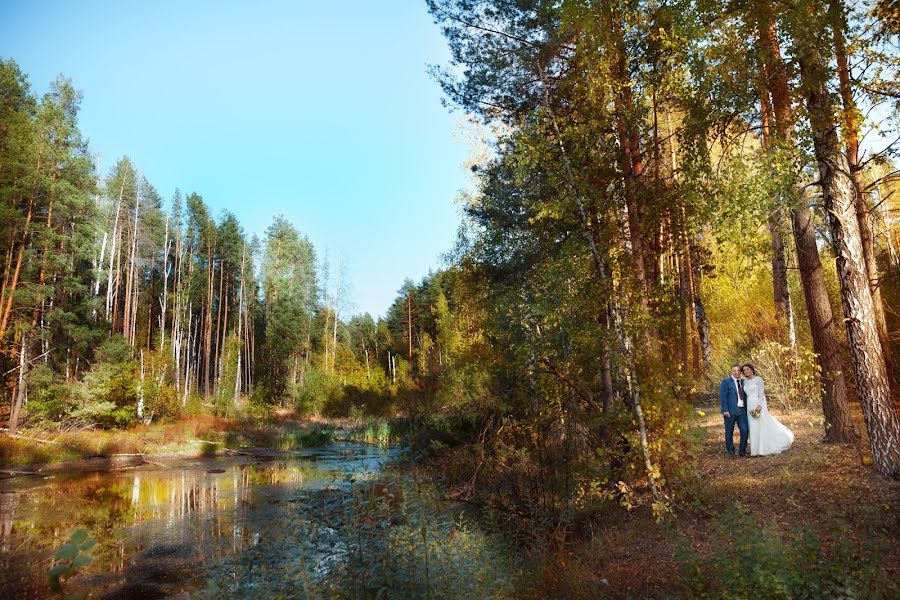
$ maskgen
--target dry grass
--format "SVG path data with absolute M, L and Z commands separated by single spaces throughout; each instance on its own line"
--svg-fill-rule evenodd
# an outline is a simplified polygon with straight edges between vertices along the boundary
M 232 419 L 202 414 L 183 417 L 177 421 L 135 426 L 125 430 L 106 430 L 92 429 L 61 432 L 21 431 L 22 435 L 32 439 L 12 438 L 0 434 L 0 466 L 43 464 L 116 454 L 138 453 L 148 455 L 192 454 L 208 452 L 210 448 L 197 443 L 198 439 L 219 446 L 235 447 L 250 446 L 283 448 L 303 446 L 314 439 L 321 439 L 323 424 L 297 420 L 286 414 L 270 421 Z
M 564 585 L 565 597 L 662 598 L 683 594 L 676 538 L 686 539 L 697 553 L 706 558 L 717 556 L 728 542 L 720 531 L 739 502 L 760 525 L 770 527 L 784 535 L 806 528 L 822 531 L 825 553 L 840 537 L 860 541 L 874 535 L 890 541 L 891 552 L 881 557 L 885 571 L 896 580 L 900 573 L 900 484 L 880 477 L 868 464 L 866 448 L 822 443 L 822 415 L 814 408 L 799 409 L 775 415 L 795 432 L 796 440 L 790 451 L 776 456 L 729 460 L 724 456 L 724 429 L 717 407 L 698 417 L 697 425 L 706 436 L 698 462 L 697 484 L 683 491 L 674 516 L 665 526 L 657 525 L 646 511 L 626 513 L 614 508 L 594 518 L 590 538 L 553 558 L 547 595 L 554 585 Z M 874 510 L 878 516 L 876 527 L 866 515 Z M 841 524 L 839 534 L 829 530 L 829 524 Z

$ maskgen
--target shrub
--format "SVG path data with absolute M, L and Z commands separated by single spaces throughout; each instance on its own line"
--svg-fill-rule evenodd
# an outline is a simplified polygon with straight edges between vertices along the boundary
M 137 381 L 135 374 L 135 364 L 129 361 L 122 363 L 99 363 L 85 377 L 84 381 L 76 388 L 80 399 L 80 407 L 71 412 L 72 418 L 86 425 L 95 425 L 106 428 L 125 427 L 136 421 L 138 396 Z
M 839 523 L 823 523 L 819 531 L 794 531 L 783 537 L 775 528 L 760 525 L 738 504 L 729 514 L 737 515 L 720 525 L 718 533 L 726 542 L 709 558 L 700 557 L 686 539 L 679 540 L 678 558 L 685 574 L 685 590 L 691 598 L 770 598 L 774 599 L 815 598 L 894 598 L 899 591 L 896 582 L 889 580 L 879 558 L 889 550 L 889 542 L 877 534 L 877 529 L 862 543 L 854 543 Z M 838 540 L 832 548 L 825 549 L 822 537 L 830 525 L 834 539 Z
M 66 384 L 57 382 L 53 372 L 49 365 L 41 363 L 31 369 L 28 375 L 28 402 L 26 406 L 26 411 L 29 417 L 35 418 L 37 421 L 48 425 L 63 421 L 70 411 L 72 402 L 70 388 Z
M 804 405 L 818 404 L 821 399 L 820 368 L 817 361 L 817 354 L 806 348 L 795 349 L 771 341 L 762 343 L 755 347 L 751 355 L 751 361 L 756 368 L 757 372 L 765 381 L 765 391 L 768 403 L 778 405 L 786 409 Z

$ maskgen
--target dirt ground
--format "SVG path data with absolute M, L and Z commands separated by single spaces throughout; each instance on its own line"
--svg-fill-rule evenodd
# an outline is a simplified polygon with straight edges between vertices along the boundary
M 685 538 L 702 557 L 716 556 L 725 540 L 721 537 L 721 528 L 738 501 L 755 520 L 784 534 L 808 527 L 825 532 L 825 550 L 836 540 L 828 538 L 828 524 L 840 523 L 845 529 L 836 535 L 862 540 L 875 534 L 889 541 L 890 551 L 879 559 L 895 582 L 900 575 L 900 482 L 884 480 L 872 469 L 866 441 L 858 447 L 822 443 L 822 413 L 811 408 L 788 411 L 772 409 L 773 414 L 796 433 L 793 447 L 782 455 L 730 460 L 724 454 L 724 427 L 717 407 L 698 412 L 697 425 L 705 436 L 698 463 L 699 475 L 695 489 L 684 490 L 672 517 L 666 525 L 657 525 L 647 511 L 617 512 L 596 519 L 591 539 L 560 558 L 559 597 L 666 598 L 685 594 L 679 582 L 682 571 L 677 557 L 676 537 Z M 872 518 L 865 516 L 874 512 L 877 516 L 874 532 Z M 858 428 L 863 431 L 861 414 L 857 414 Z

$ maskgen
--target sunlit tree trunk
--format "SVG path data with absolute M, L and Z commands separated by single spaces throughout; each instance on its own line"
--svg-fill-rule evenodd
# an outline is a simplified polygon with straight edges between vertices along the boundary
M 886 365 L 876 323 L 854 200 L 855 192 L 845 154 L 840 151 L 834 116 L 834 108 L 828 91 L 825 63 L 815 42 L 808 39 L 799 58 L 801 78 L 809 116 L 815 156 L 818 164 L 824 203 L 836 259 L 841 295 L 851 357 L 875 466 L 879 472 L 888 477 L 900 478 L 900 423 L 891 394 Z
M 29 335 L 26 333 L 21 335 L 19 354 L 18 377 L 17 382 L 15 399 L 12 407 L 9 422 L 9 434 L 15 435 L 18 427 L 18 423 L 25 400 L 27 388 L 27 375 L 28 365 L 27 354 L 29 339 Z
M 846 379 L 843 373 L 844 368 L 840 354 L 840 345 L 834 326 L 834 319 L 830 300 L 827 295 L 816 291 L 826 289 L 824 274 L 816 242 L 813 214 L 802 197 L 792 214 L 794 235 L 798 239 L 797 248 L 798 267 L 804 275 L 801 280 L 804 289 L 813 345 L 817 352 L 821 370 L 823 389 L 823 409 L 825 420 L 825 440 L 832 442 L 855 442 L 858 438 L 847 402 L 837 400 L 847 398 Z
M 840 358 L 840 349 L 816 239 L 812 211 L 796 185 L 784 191 L 790 211 L 800 277 L 815 351 L 820 364 L 823 390 L 823 413 L 825 418 L 826 440 L 833 442 L 853 442 L 858 439 L 850 415 L 844 367 Z M 792 148 L 795 144 L 792 131 L 794 120 L 791 107 L 791 91 L 776 34 L 771 0 L 760 0 L 756 5 L 759 33 L 765 64 L 766 76 L 762 94 L 764 107 L 769 105 L 768 95 L 771 94 L 774 136 L 771 145 L 777 148 Z
M 867 202 L 861 175 L 862 168 L 860 164 L 859 143 L 860 112 L 854 98 L 848 52 L 844 37 L 847 27 L 844 5 L 836 0 L 829 0 L 829 10 L 841 100 L 841 129 L 850 177 L 854 186 L 854 203 L 861 236 L 863 252 L 879 335 L 892 384 L 896 385 L 897 377 L 894 373 L 897 366 L 894 357 L 890 340 L 881 288 L 881 279 L 875 255 L 871 210 Z
M 170 214 L 167 212 L 165 226 L 165 234 L 163 248 L 163 290 L 160 302 L 161 313 L 159 319 L 159 323 L 161 339 L 160 340 L 160 349 L 164 351 L 165 347 L 166 335 L 167 297 L 168 297 L 169 263 L 170 242 L 169 241 L 169 230 Z
M 118 228 L 124 192 L 124 189 L 128 174 L 128 166 L 126 163 L 117 204 L 111 239 L 111 243 L 107 281 L 107 288 L 105 310 L 105 316 L 109 320 L 111 316 L 113 297 L 113 270 L 115 257 L 117 253 L 117 245 L 120 233 Z
M 24 257 L 25 250 L 27 246 L 30 232 L 30 226 L 33 214 L 34 199 L 33 195 L 29 202 L 28 208 L 22 234 L 22 238 L 19 243 L 18 251 L 15 266 L 12 274 L 11 281 L 6 290 L 7 297 L 5 298 L 6 302 L 0 322 L 0 340 L 5 335 L 9 322 L 12 309 L 13 299 L 18 284 Z

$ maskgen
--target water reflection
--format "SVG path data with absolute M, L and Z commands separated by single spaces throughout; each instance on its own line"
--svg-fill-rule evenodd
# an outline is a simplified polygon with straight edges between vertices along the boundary
M 192 577 L 202 575 L 202 567 L 258 542 L 260 538 L 275 535 L 296 492 L 346 486 L 351 476 L 357 479 L 376 474 L 394 454 L 393 450 L 354 444 L 337 444 L 326 449 L 305 451 L 289 457 L 202 459 L 169 463 L 168 468 L 154 467 L 107 473 L 65 475 L 0 481 L 0 597 L 50 597 L 43 574 L 50 565 L 53 551 L 78 527 L 86 528 L 98 544 L 91 553 L 95 560 L 89 571 L 71 582 L 78 588 L 96 591 L 135 584 L 161 586 L 160 592 L 173 593 L 190 585 Z

